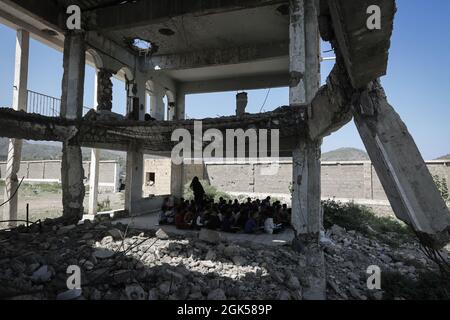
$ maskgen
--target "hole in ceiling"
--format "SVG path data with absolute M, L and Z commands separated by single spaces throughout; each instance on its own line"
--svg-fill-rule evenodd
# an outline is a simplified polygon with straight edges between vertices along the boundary
M 159 33 L 166 36 L 171 36 L 175 34 L 176 33 L 172 30 L 168 28 L 161 28 L 160 30 L 159 28 Z
M 137 37 L 129 39 L 125 39 L 125 41 L 129 46 L 132 49 L 140 53 L 151 54 L 155 53 L 158 49 L 157 45 L 148 40 Z
M 49 36 L 53 36 L 52 37 L 59 35 L 58 34 L 56 31 L 49 29 L 43 29 L 41 30 L 45 35 Z
M 289 14 L 289 6 L 288 4 L 284 4 L 284 5 L 279 6 L 276 10 L 282 15 L 284 16 Z
M 153 46 L 151 42 L 143 39 L 137 38 L 133 38 L 131 44 L 132 46 L 139 50 L 146 50 L 150 51 L 151 50 Z

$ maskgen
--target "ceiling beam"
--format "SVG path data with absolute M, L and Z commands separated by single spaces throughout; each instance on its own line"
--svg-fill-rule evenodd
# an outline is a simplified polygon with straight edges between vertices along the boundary
M 202 50 L 188 53 L 164 55 L 157 55 L 141 60 L 141 68 L 143 72 L 155 70 L 155 68 L 162 70 L 177 70 L 197 68 L 213 66 L 236 64 L 276 58 L 281 57 L 288 56 L 289 52 L 289 43 L 286 41 L 284 42 L 271 43 L 222 49 L 216 49 Z
M 126 3 L 114 6 L 109 6 L 91 11 L 92 15 L 92 23 L 89 29 L 107 31 L 118 30 L 131 28 L 169 20 L 175 17 L 189 14 L 199 16 L 226 12 L 271 5 L 282 4 L 287 4 L 289 0 L 160 0 L 144 1 L 139 1 Z
M 264 74 L 253 76 L 237 77 L 221 79 L 190 82 L 180 83 L 179 88 L 180 92 L 187 94 L 209 93 L 216 92 L 236 91 L 243 90 L 251 90 L 281 87 L 285 87 L 289 86 L 289 72 L 276 74 Z

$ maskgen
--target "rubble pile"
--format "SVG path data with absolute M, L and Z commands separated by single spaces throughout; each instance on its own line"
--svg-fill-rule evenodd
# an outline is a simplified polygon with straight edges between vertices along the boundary
M 168 235 L 162 230 L 155 232 L 132 230 L 123 225 L 106 222 L 85 222 L 79 225 L 62 226 L 46 220 L 40 230 L 36 224 L 30 229 L 23 227 L 7 232 L 0 232 L 0 299 L 129 299 L 133 300 L 182 299 L 302 299 L 302 293 L 307 283 L 306 257 L 287 246 L 268 247 L 255 243 L 226 243 L 214 234 L 202 234 L 201 241 L 197 235 L 176 236 Z M 366 285 L 367 275 L 366 270 L 369 265 L 378 265 L 382 270 L 394 269 L 414 278 L 419 268 L 429 268 L 430 263 L 414 244 L 406 244 L 395 250 L 352 231 L 348 232 L 335 225 L 329 232 L 329 237 L 323 244 L 326 260 L 328 290 L 327 295 L 329 299 L 382 299 L 382 290 L 369 291 Z M 81 290 L 67 288 L 68 266 L 78 266 L 81 270 Z M 407 262 L 413 260 L 415 267 Z

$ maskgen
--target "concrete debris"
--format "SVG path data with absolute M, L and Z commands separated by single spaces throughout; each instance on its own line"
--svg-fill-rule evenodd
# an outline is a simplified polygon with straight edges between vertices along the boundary
M 80 298 L 82 294 L 82 290 L 80 289 L 72 289 L 63 292 L 57 295 L 56 299 L 59 300 L 74 300 Z
M 217 244 L 221 242 L 221 235 L 220 233 L 216 231 L 203 228 L 200 232 L 199 235 L 199 239 L 206 242 L 214 244 Z
M 306 257 L 287 246 L 273 248 L 251 243 L 234 244 L 206 242 L 198 239 L 195 235 L 175 236 L 165 240 L 158 239 L 153 233 L 141 233 L 129 229 L 124 240 L 114 240 L 110 234 L 119 231 L 123 234 L 126 226 L 113 225 L 109 222 L 94 222 L 73 227 L 62 237 L 57 234 L 59 229 L 43 223 L 41 233 L 27 233 L 26 237 L 21 236 L 20 228 L 9 232 L 0 232 L 0 284 L 0 298 L 59 299 L 63 300 L 84 299 L 94 300 L 103 299 L 109 300 L 124 299 L 140 300 L 193 299 L 197 300 L 212 299 L 280 299 L 287 300 L 312 298 L 307 285 L 314 282 L 309 279 L 310 273 L 305 271 Z M 327 299 L 367 299 L 378 300 L 384 298 L 384 292 L 368 290 L 366 284 L 368 265 L 378 265 L 385 273 L 393 269 L 412 279 L 417 279 L 418 273 L 434 267 L 419 250 L 417 245 L 405 243 L 394 249 L 382 243 L 365 237 L 359 233 L 333 227 L 340 235 L 330 232 L 331 242 L 323 246 L 327 272 Z M 82 270 L 82 290 L 66 290 L 67 270 L 68 265 L 78 265 Z M 12 292 L 2 288 L 16 288 Z M 85 236 L 92 233 L 93 238 Z
M 165 240 L 169 239 L 169 237 L 165 231 L 161 229 L 160 229 L 158 230 L 157 230 L 156 234 L 155 234 L 157 238 L 161 240 Z
M 31 277 L 32 281 L 36 282 L 37 283 L 46 283 L 50 281 L 54 274 L 54 272 L 53 268 L 49 267 L 48 265 L 44 265 L 34 272 L 32 276 Z

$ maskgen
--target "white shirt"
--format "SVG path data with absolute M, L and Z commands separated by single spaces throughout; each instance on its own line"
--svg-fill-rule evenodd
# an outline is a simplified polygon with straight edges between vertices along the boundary
M 273 218 L 266 218 L 265 222 L 264 223 L 264 229 L 266 233 L 273 234 L 273 231 L 275 227 L 274 224 Z

